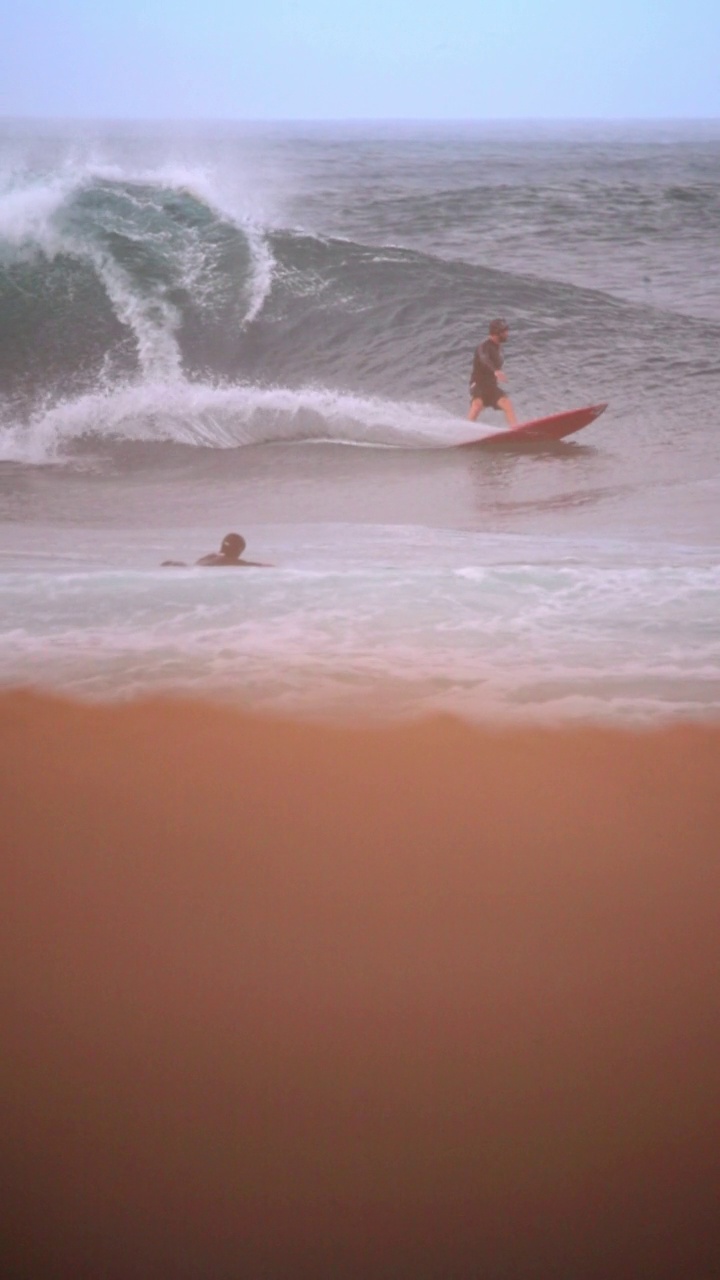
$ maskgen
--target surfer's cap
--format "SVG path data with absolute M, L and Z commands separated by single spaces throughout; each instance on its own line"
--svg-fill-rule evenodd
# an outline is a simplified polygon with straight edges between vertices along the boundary
M 509 326 L 506 320 L 502 318 L 497 318 L 490 321 L 489 330 L 490 335 L 496 336 L 507 335 L 509 332 Z

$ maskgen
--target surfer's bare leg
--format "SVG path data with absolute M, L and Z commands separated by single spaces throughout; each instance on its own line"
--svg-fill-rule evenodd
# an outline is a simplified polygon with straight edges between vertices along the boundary
M 503 396 L 498 401 L 498 407 L 502 409 L 505 415 L 509 427 L 512 427 L 518 425 L 513 405 L 509 397 Z
M 482 399 L 476 398 L 471 401 L 470 409 L 468 416 L 468 420 L 474 422 L 477 418 L 484 407 Z

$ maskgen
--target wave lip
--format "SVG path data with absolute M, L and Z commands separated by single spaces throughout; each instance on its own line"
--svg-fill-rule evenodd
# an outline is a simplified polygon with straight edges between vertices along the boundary
M 215 200 L 206 175 L 125 174 L 111 166 L 85 170 L 67 170 L 46 179 L 37 178 L 7 187 L 0 197 L 0 336 L 3 340 L 5 383 L 11 394 L 67 394 L 68 390 L 101 386 L 134 373 L 152 381 L 179 379 L 183 373 L 203 373 L 219 354 L 221 365 L 236 348 L 238 337 L 258 315 L 272 286 L 274 262 L 264 231 L 246 219 L 232 213 Z

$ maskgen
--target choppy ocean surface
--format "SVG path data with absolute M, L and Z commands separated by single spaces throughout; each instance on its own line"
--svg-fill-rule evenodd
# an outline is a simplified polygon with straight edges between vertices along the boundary
M 468 718 L 651 724 L 720 714 L 720 122 L 584 125 L 64 126 L 5 122 L 0 131 L 0 681 L 107 699 L 159 692 L 207 696 L 284 713 L 367 716 L 448 710 Z M 487 411 L 476 430 L 465 421 L 471 352 L 495 314 L 508 318 L 507 382 L 521 420 L 607 399 L 610 408 L 594 425 L 556 446 L 468 451 L 451 446 L 502 426 L 501 416 Z M 240 571 L 158 567 L 167 558 L 191 561 L 216 547 L 229 529 L 246 536 L 249 556 L 272 566 Z

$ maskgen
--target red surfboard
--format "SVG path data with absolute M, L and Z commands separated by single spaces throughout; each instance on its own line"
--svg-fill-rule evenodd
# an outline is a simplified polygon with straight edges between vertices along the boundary
M 457 447 L 465 448 L 470 447 L 506 445 L 510 443 L 537 442 L 550 442 L 559 440 L 575 432 L 588 425 L 601 415 L 607 407 L 607 403 L 601 403 L 522 423 L 514 427 L 500 430 L 488 436 L 463 443 Z

